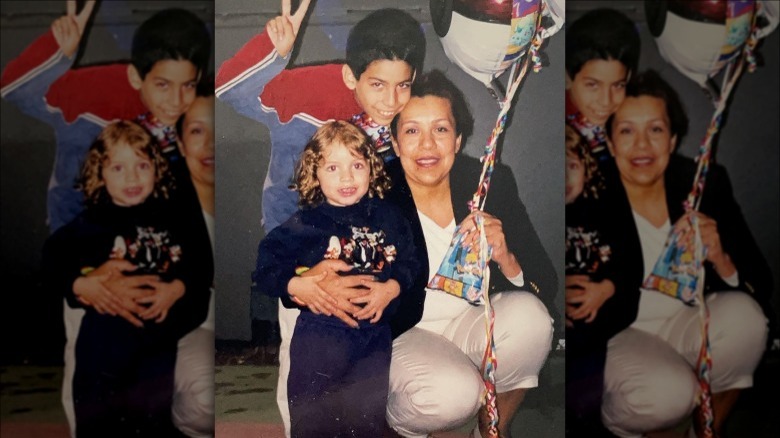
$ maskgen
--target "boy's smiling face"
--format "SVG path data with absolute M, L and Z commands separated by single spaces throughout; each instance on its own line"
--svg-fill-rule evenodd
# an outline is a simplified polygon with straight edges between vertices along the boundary
M 381 59 L 371 62 L 357 80 L 351 69 L 345 64 L 342 71 L 345 84 L 349 89 L 354 90 L 356 99 L 361 107 L 373 121 L 381 125 L 389 125 L 392 120 L 403 108 L 409 100 L 411 95 L 411 86 L 414 76 L 413 68 L 406 61 Z
M 191 177 L 195 182 L 213 186 L 215 170 L 214 161 L 214 100 L 214 96 L 198 97 L 187 112 L 182 124 L 182 130 L 179 134 L 182 140 L 180 144 L 180 150 L 185 158 Z
M 176 60 L 169 59 L 156 62 L 152 68 L 143 79 L 134 66 L 130 65 L 128 69 L 128 75 L 131 85 L 140 92 L 141 100 L 147 108 L 164 125 L 173 126 L 181 115 L 187 111 L 196 97 L 196 88 L 198 77 L 198 71 L 194 64 L 186 60 Z
M 567 77 L 567 86 L 572 101 L 585 118 L 593 124 L 603 126 L 620 105 L 625 97 L 625 88 L 628 77 L 628 69 L 619 61 L 611 59 L 610 60 L 594 59 L 585 63 L 573 79 Z

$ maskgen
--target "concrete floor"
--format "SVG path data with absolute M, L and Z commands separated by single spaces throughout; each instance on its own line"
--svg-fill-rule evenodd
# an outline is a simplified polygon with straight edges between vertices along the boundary
M 231 437 L 238 436 L 256 436 L 243 433 L 267 432 L 269 438 L 282 437 L 281 421 L 275 399 L 275 389 L 278 376 L 278 366 L 247 364 L 257 360 L 243 357 L 244 365 L 224 365 L 215 367 L 215 395 L 217 422 L 217 436 Z M 544 406 L 539 403 L 539 396 L 533 392 L 543 390 L 538 389 L 529 393 L 525 407 L 520 410 L 513 421 L 512 430 L 513 437 L 527 437 L 550 438 L 564 436 L 564 415 L 562 398 L 558 406 Z M 436 434 L 436 438 L 465 438 L 476 423 L 472 420 L 452 431 Z M 541 379 L 548 378 L 554 368 L 562 374 L 564 363 L 563 355 L 552 354 Z M 552 383 L 558 387 L 547 388 L 548 391 L 562 390 L 563 381 Z
M 262 362 L 274 362 L 275 356 L 261 348 L 242 352 L 230 351 L 218 351 L 215 372 L 215 398 L 217 425 L 217 436 L 234 438 L 251 437 L 275 438 L 283 436 L 283 430 L 275 399 L 275 389 L 278 376 L 278 366 Z M 66 419 L 60 403 L 60 388 L 62 377 L 62 368 L 58 366 L 36 366 L 22 365 L 4 365 L 0 371 L 0 438 L 25 438 L 34 437 L 63 438 L 67 437 Z M 525 407 L 519 412 L 513 423 L 513 437 L 562 437 L 564 428 L 563 408 L 540 405 L 538 393 L 530 392 Z M 564 362 L 562 355 L 552 355 L 541 379 L 550 381 L 551 370 L 556 369 L 561 375 Z M 438 434 L 435 438 L 465 438 L 475 424 L 473 420 L 456 430 Z M 547 390 L 562 392 L 563 381 L 550 383 Z
M 273 360 L 273 353 L 253 351 L 248 354 L 224 353 L 219 351 L 215 375 L 215 386 L 217 429 L 217 437 L 241 438 L 246 437 L 278 438 L 282 436 L 281 422 L 276 406 L 274 393 L 278 369 L 274 364 L 257 364 Z M 29 364 L 6 364 L 0 367 L 0 438 L 64 438 L 68 436 L 66 420 L 60 404 L 61 366 L 40 366 Z M 780 398 L 775 394 L 780 385 L 780 352 L 769 352 L 755 374 L 755 388 L 744 391 L 727 425 L 723 438 L 759 438 L 780 436 Z M 553 353 L 541 376 L 543 384 L 536 390 L 529 392 L 528 398 L 513 422 L 512 432 L 514 437 L 552 438 L 564 436 L 564 409 L 541 401 L 542 391 L 562 392 L 563 381 L 556 381 L 551 378 L 559 368 L 564 366 L 565 358 L 561 353 Z M 456 430 L 436 435 L 436 438 L 464 438 L 474 423 L 472 422 Z

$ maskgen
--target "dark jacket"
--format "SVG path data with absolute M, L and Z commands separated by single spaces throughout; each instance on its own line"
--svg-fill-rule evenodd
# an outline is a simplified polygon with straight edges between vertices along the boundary
M 537 292 L 552 314 L 554 309 L 554 297 L 557 290 L 557 277 L 554 267 L 541 242 L 519 197 L 515 180 L 509 168 L 496 162 L 484 210 L 502 221 L 508 248 L 514 253 L 523 270 L 526 290 Z M 460 223 L 469 213 L 468 204 L 478 186 L 482 165 L 478 159 L 460 153 L 456 158 L 450 174 L 451 182 L 451 196 L 456 223 Z M 423 249 L 419 256 L 424 268 L 428 266 L 426 246 L 416 207 L 400 164 L 400 160 L 396 159 L 386 164 L 386 168 L 393 182 L 393 187 L 388 199 L 400 207 L 411 226 L 416 246 Z M 407 329 L 419 322 L 422 314 L 422 303 L 425 298 L 424 294 L 403 301 L 397 315 L 395 329 Z M 491 293 L 517 289 L 501 272 L 496 263 L 491 261 Z M 426 268 L 418 281 L 426 284 L 429 273 Z
M 286 221 L 269 232 L 259 245 L 256 268 L 252 277 L 259 291 L 273 297 L 280 297 L 285 307 L 300 308 L 302 312 L 310 312 L 309 308 L 297 306 L 292 300 L 287 290 L 288 283 L 296 274 L 296 267 L 311 267 L 326 258 L 326 252 L 354 266 L 367 270 L 380 281 L 395 279 L 401 287 L 399 297 L 391 301 L 383 313 L 381 321 L 388 321 L 395 315 L 399 301 L 407 294 L 418 295 L 420 262 L 409 226 L 395 206 L 381 199 L 364 197 L 361 201 L 351 206 L 337 207 L 324 203 L 313 208 L 301 209 Z M 336 316 L 317 315 L 312 318 L 329 320 L 334 324 L 342 323 Z M 372 325 L 368 320 L 358 321 L 361 327 Z
M 735 288 L 725 283 L 715 271 L 711 263 L 705 262 L 705 278 L 704 293 L 727 290 L 737 290 L 747 293 L 759 303 L 770 321 L 772 313 L 769 301 L 773 291 L 773 282 L 770 269 L 754 239 L 735 199 L 729 178 L 724 168 L 712 163 L 708 173 L 699 211 L 716 221 L 723 250 L 729 254 L 738 271 L 739 285 Z M 611 162 L 603 167 L 607 187 L 603 197 L 602 209 L 609 214 L 604 214 L 604 229 L 610 230 L 616 244 L 615 255 L 624 261 L 625 269 L 616 277 L 626 289 L 620 293 L 636 294 L 638 303 L 639 289 L 642 283 L 644 272 L 641 246 L 636 226 L 628 199 L 615 164 Z M 674 225 L 684 214 L 684 203 L 692 187 L 697 165 L 692 159 L 674 154 L 671 158 L 664 177 L 670 224 Z
M 75 297 L 72 288 L 74 282 L 86 267 L 96 268 L 107 261 L 118 237 L 125 241 L 127 248 L 125 259 L 140 267 L 134 274 L 157 274 L 165 281 L 180 279 L 185 285 L 185 293 L 171 308 L 167 317 L 162 323 L 146 322 L 146 330 L 152 330 L 169 339 L 178 339 L 201 324 L 206 318 L 213 279 L 213 265 L 210 245 L 202 217 L 202 212 L 183 208 L 181 203 L 176 201 L 162 201 L 150 198 L 140 205 L 132 207 L 120 207 L 113 204 L 98 205 L 89 207 L 70 223 L 59 229 L 46 241 L 43 254 L 43 264 L 47 287 L 63 295 L 71 307 L 86 307 L 87 312 L 97 312 L 94 308 L 82 305 Z M 133 244 L 138 244 L 138 253 L 134 252 Z

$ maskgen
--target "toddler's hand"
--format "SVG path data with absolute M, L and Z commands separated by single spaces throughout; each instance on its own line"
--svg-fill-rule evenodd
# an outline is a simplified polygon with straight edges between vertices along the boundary
M 595 319 L 600 308 L 615 292 L 615 287 L 611 280 L 606 279 L 599 282 L 591 281 L 587 275 L 568 275 L 566 278 L 566 317 L 574 320 L 585 319 L 585 323 L 590 323 Z
M 373 281 L 363 281 L 362 285 L 369 289 L 369 294 L 365 296 L 354 298 L 350 301 L 355 304 L 366 303 L 365 307 L 353 315 L 357 320 L 363 320 L 371 318 L 370 323 L 377 323 L 381 318 L 384 310 L 390 302 L 400 294 L 400 285 L 395 279 L 391 279 L 385 282 Z
M 160 323 L 165 320 L 171 307 L 184 295 L 186 289 L 184 283 L 180 280 L 176 279 L 171 282 L 155 281 L 152 285 L 156 292 L 152 295 L 135 300 L 140 304 L 152 304 L 138 315 L 145 320 L 154 319 L 156 323 Z

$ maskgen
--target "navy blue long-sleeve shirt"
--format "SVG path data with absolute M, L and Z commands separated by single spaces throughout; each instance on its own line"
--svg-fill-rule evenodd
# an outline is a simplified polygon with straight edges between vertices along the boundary
M 278 227 L 274 229 L 260 242 L 256 267 L 252 277 L 260 292 L 273 297 L 280 297 L 286 307 L 296 307 L 287 291 L 288 282 L 293 278 L 297 267 L 311 267 L 328 258 L 343 260 L 354 267 L 355 273 L 368 273 L 377 277 L 379 281 L 396 280 L 401 288 L 400 295 L 414 293 L 415 281 L 421 268 L 409 223 L 397 207 L 383 200 L 365 196 L 359 203 L 345 207 L 337 207 L 324 203 L 312 208 L 300 210 Z M 397 310 L 399 299 L 395 298 L 386 308 L 380 322 L 389 321 Z M 370 326 L 369 320 L 359 321 L 360 326 Z M 323 318 L 339 321 L 336 317 L 319 315 Z M 310 311 L 303 306 L 302 311 Z

